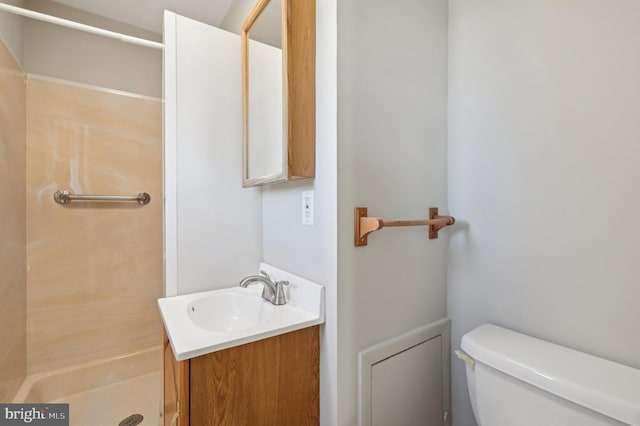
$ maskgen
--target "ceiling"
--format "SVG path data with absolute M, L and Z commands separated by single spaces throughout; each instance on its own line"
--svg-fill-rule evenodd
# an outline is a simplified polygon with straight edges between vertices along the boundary
M 108 0 L 55 0 L 59 3 L 132 25 L 158 33 L 162 32 L 163 11 L 167 9 L 176 13 L 211 25 L 219 26 L 234 0 Z

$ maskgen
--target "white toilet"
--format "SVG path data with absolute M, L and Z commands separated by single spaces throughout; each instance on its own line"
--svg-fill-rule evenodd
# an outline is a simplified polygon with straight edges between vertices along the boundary
M 640 370 L 609 361 L 490 324 L 485 324 L 464 335 L 461 344 L 462 349 L 455 353 L 466 362 L 467 382 L 473 411 L 479 426 L 572 426 L 629 425 L 640 426 Z

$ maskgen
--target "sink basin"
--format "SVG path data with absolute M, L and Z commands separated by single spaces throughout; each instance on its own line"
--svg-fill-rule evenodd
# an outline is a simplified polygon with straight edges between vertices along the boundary
M 229 332 L 246 330 L 257 327 L 259 324 L 268 322 L 273 318 L 275 306 L 266 301 L 254 293 L 246 294 L 235 292 L 221 292 L 197 299 L 187 305 L 188 315 L 195 324 L 202 328 L 218 332 Z
M 324 287 L 262 262 L 258 270 L 264 270 L 275 280 L 286 280 L 291 283 L 286 289 L 287 304 L 275 306 L 261 297 L 263 288 L 261 284 L 251 285 L 247 288 L 242 288 L 237 285 L 199 293 L 188 294 L 157 299 L 164 325 L 176 359 L 179 361 L 282 334 L 319 324 L 324 323 Z

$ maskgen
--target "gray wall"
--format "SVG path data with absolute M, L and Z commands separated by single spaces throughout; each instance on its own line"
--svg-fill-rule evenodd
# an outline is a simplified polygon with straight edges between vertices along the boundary
M 250 34 L 251 40 L 256 40 L 269 45 L 280 48 L 282 43 L 280 35 L 282 30 L 281 13 L 282 4 L 281 0 L 270 0 L 266 9 L 261 13 L 260 17 L 252 27 Z M 221 24 L 220 27 L 229 31 L 239 34 L 242 26 L 248 16 L 257 4 L 257 0 L 235 0 L 230 7 Z
M 447 0 L 404 0 L 400 2 L 358 0 L 338 3 L 338 221 L 339 272 L 338 315 L 338 375 L 339 425 L 355 425 L 357 420 L 357 352 L 372 344 L 442 318 L 446 315 L 446 271 L 447 231 L 442 231 L 440 240 L 429 240 L 426 228 L 405 228 L 385 229 L 370 236 L 368 246 L 355 248 L 353 244 L 353 208 L 361 206 L 368 207 L 370 215 L 397 220 L 427 218 L 429 207 L 438 207 L 447 214 L 446 173 L 447 52 Z
M 337 49 L 336 16 L 337 0 L 317 0 L 316 21 L 316 179 L 270 186 L 263 189 L 263 239 L 264 261 L 317 282 L 325 286 L 326 308 L 326 322 L 321 331 L 321 425 L 334 426 L 338 415 L 337 350 L 337 290 L 337 188 L 337 76 L 336 71 Z M 302 208 L 301 192 L 307 190 L 315 190 L 315 225 L 301 225 Z
M 335 426 L 338 418 L 337 349 L 337 194 L 336 182 L 337 176 L 336 131 L 337 121 L 337 88 L 336 61 L 337 49 L 336 16 L 337 0 L 316 0 L 316 179 L 267 186 L 262 189 L 263 230 L 262 234 L 264 261 L 278 267 L 317 282 L 325 286 L 326 308 L 326 322 L 321 331 L 321 425 L 326 426 Z M 238 33 L 243 22 L 255 5 L 256 0 L 236 0 L 222 23 L 222 28 Z M 315 197 L 315 225 L 301 225 L 301 192 L 314 189 Z
M 0 38 L 11 53 L 14 58 L 19 65 L 23 67 L 23 19 L 22 17 L 5 12 L 0 12 Z M 4 0 L 3 3 L 24 8 L 25 0 Z
M 585 0 L 518 2 L 499 0 L 450 0 L 449 145 L 449 207 L 460 223 L 450 239 L 448 262 L 448 309 L 453 321 L 453 346 L 458 348 L 461 335 L 482 323 L 491 322 L 615 361 L 640 368 L 640 340 L 638 336 L 640 288 L 640 232 L 635 227 L 640 209 L 638 194 L 640 178 L 640 5 L 636 0 L 607 1 Z M 474 424 L 466 389 L 463 364 L 453 360 L 454 424 L 465 426 Z
M 224 29 L 233 33 L 240 34 L 241 27 L 244 22 L 257 3 L 257 0 L 234 0 L 221 23 L 220 28 Z
M 30 19 L 24 19 L 24 67 L 26 72 L 71 81 L 162 98 L 162 51 L 129 44 L 99 36 Z M 27 0 L 26 5 L 29 9 L 109 30 L 161 42 L 161 35 L 135 27 L 59 4 L 49 0 Z

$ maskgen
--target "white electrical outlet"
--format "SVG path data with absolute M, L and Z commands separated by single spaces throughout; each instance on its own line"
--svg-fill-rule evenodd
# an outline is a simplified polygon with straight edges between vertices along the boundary
M 314 225 L 314 191 L 313 190 L 309 191 L 302 191 L 302 225 Z

